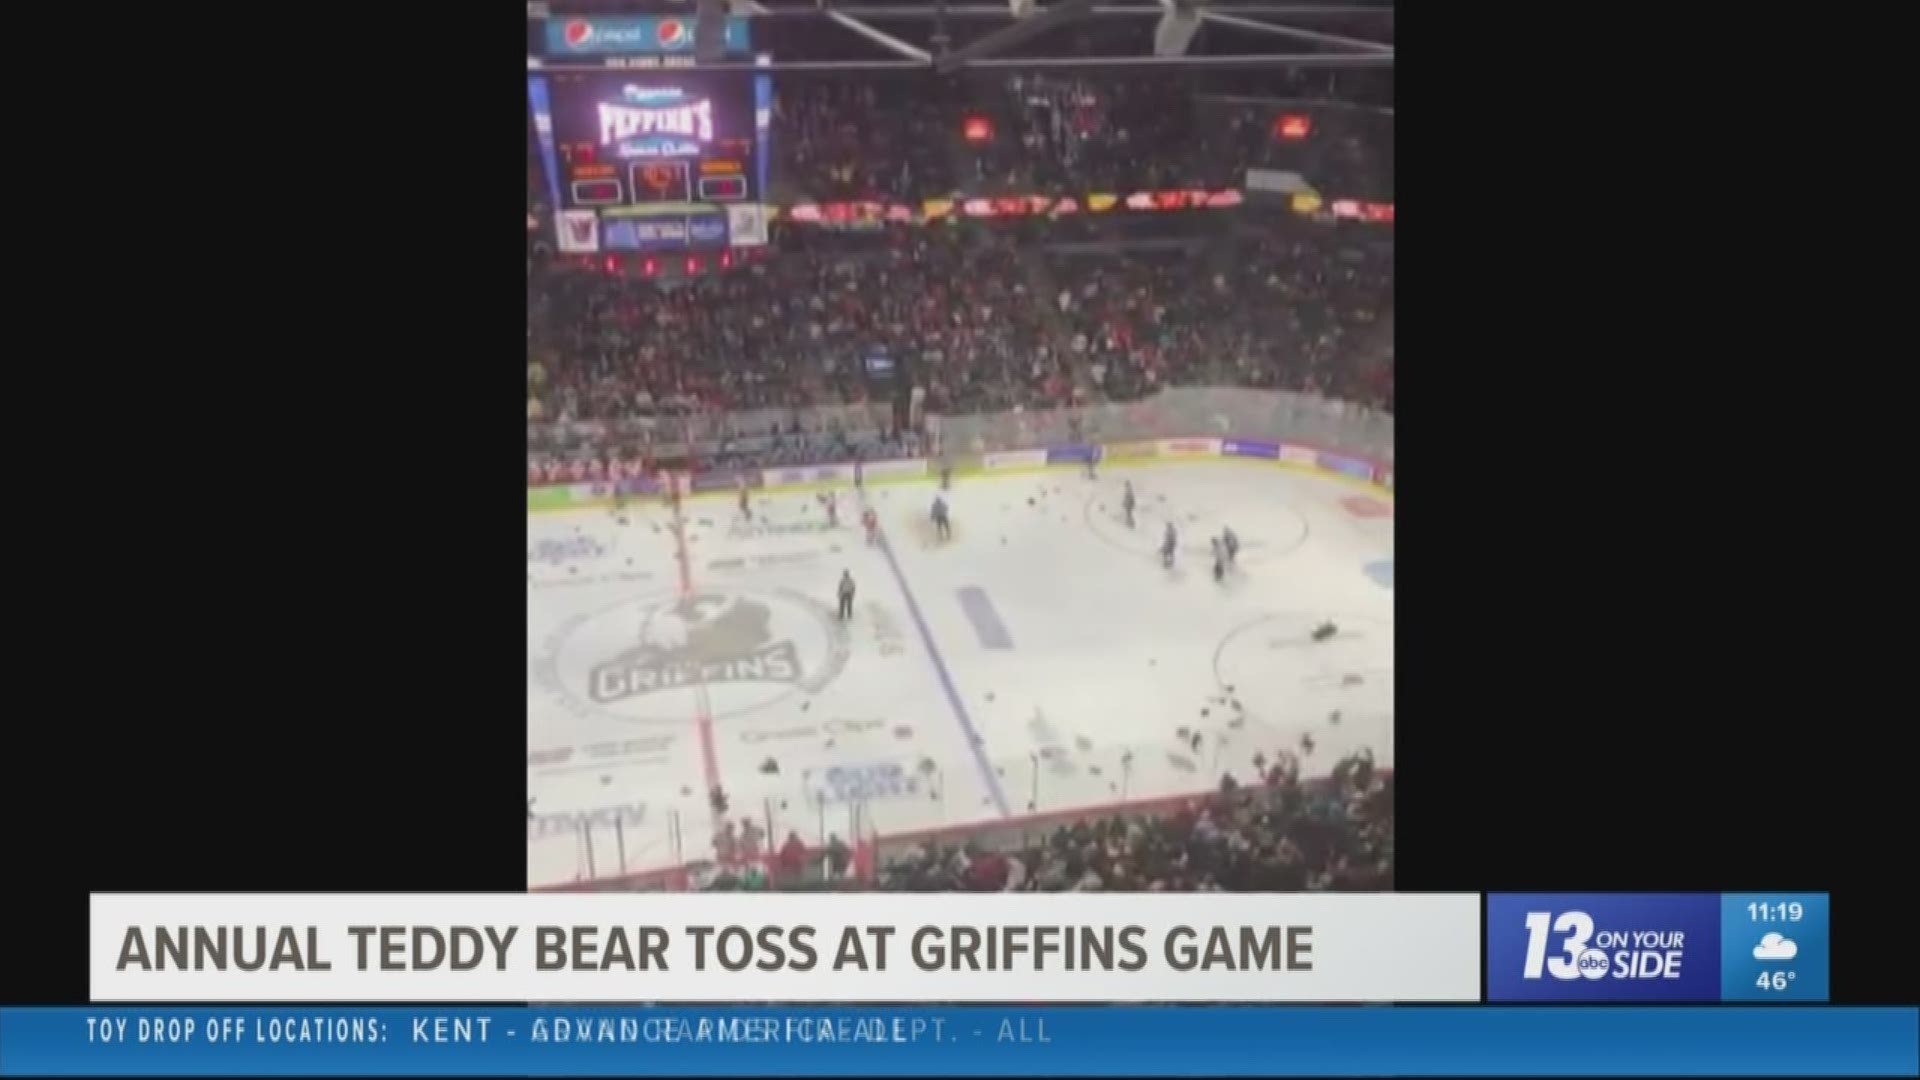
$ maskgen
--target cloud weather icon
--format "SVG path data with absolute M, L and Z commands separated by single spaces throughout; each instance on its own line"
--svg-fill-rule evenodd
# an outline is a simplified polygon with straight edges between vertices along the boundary
M 1797 955 L 1798 947 L 1795 942 L 1778 933 L 1767 933 L 1752 951 L 1755 960 L 1793 960 Z

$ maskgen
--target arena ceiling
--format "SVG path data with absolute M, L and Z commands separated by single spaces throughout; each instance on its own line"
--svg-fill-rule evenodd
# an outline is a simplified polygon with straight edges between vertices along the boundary
M 1393 62 L 1393 8 L 1391 2 L 1315 2 L 1290 0 L 967 0 L 670 0 L 645 4 L 629 0 L 529 0 L 527 18 L 628 14 L 672 14 L 717 20 L 731 14 L 752 18 L 755 44 L 771 54 L 774 71 L 929 71 L 951 74 L 972 71 L 1071 69 L 1206 69 L 1211 68 L 1390 69 Z M 751 67 L 753 62 L 702 56 L 697 67 Z

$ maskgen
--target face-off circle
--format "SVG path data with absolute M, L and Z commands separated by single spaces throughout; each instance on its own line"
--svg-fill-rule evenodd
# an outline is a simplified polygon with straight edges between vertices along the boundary
M 825 606 L 797 592 L 706 589 L 684 597 L 669 595 L 626 601 L 564 621 L 548 639 L 545 657 L 534 665 L 534 684 L 572 713 L 631 721 L 684 723 L 696 716 L 699 692 L 704 689 L 713 720 L 719 720 L 764 709 L 801 692 L 816 693 L 843 671 L 850 652 L 845 632 Z
M 1220 644 L 1214 655 L 1214 674 L 1223 689 L 1229 686 L 1251 715 L 1272 726 L 1320 728 L 1330 725 L 1372 729 L 1384 723 L 1390 732 L 1394 705 L 1393 629 L 1390 623 L 1380 619 L 1336 613 L 1283 612 L 1266 614 L 1234 629 Z M 1335 628 L 1331 636 L 1316 641 L 1316 631 L 1329 623 Z
M 1283 558 L 1304 546 L 1311 533 L 1306 517 L 1292 505 L 1279 501 L 1228 506 L 1225 499 L 1182 492 L 1176 485 L 1135 483 L 1135 525 L 1128 529 L 1123 508 L 1124 484 L 1119 480 L 1101 478 L 1084 504 L 1084 515 L 1091 532 L 1114 547 L 1145 557 L 1158 557 L 1167 521 L 1175 525 L 1180 559 L 1212 559 L 1212 541 L 1231 526 L 1241 547 L 1235 563 L 1247 567 Z

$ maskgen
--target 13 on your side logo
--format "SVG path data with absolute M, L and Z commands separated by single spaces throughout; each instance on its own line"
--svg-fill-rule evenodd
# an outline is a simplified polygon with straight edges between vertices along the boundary
M 1717 1000 L 1719 993 L 1719 899 L 1718 894 L 1494 894 L 1487 896 L 1486 918 L 1487 998 L 1494 1001 Z
M 1529 911 L 1525 917 L 1527 943 L 1521 976 L 1525 980 L 1555 979 L 1560 981 L 1618 979 L 1681 979 L 1686 933 L 1679 929 L 1599 929 L 1590 913 L 1572 910 L 1563 912 Z M 1550 953 L 1557 938 L 1558 953 Z

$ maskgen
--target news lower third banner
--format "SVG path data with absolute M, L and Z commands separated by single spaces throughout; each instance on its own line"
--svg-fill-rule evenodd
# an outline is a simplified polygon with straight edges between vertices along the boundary
M 1817 1003 L 1829 999 L 1829 898 L 1825 893 L 1492 894 L 1484 904 L 1473 894 L 726 894 L 430 895 L 95 895 L 90 904 L 90 995 L 96 1002 L 767 1002 L 1401 1002 L 1475 1002 L 1485 1000 L 1518 1003 Z
M 95 1002 L 928 1002 L 1476 1002 L 1480 1000 L 1481 902 L 1475 894 L 723 894 L 289 895 L 95 894 L 91 899 L 88 984 Z
M 0 1009 L 0 1075 L 401 1076 L 1136 1076 L 1586 1075 L 1913 1076 L 1920 1064 L 1920 1022 L 1914 1009 L 1795 1006 L 1673 1007 L 1224 1006 L 1200 1007 L 562 1007 L 546 1008 L 233 1006 Z

